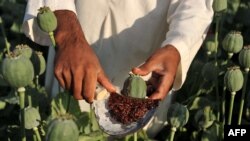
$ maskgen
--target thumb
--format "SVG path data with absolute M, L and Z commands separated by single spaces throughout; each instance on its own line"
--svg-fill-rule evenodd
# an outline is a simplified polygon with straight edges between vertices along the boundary
M 149 62 L 145 62 L 144 64 L 138 67 L 133 68 L 132 71 L 133 73 L 139 75 L 143 76 L 147 75 L 153 71 L 153 64 Z
M 102 71 L 98 76 L 98 81 L 103 87 L 107 89 L 107 91 L 111 92 L 115 92 L 117 90 L 115 88 L 104 73 Z

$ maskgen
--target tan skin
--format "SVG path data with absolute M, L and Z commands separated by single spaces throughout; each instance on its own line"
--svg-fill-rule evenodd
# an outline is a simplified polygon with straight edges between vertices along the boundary
M 73 90 L 73 95 L 77 100 L 84 99 L 89 103 L 93 102 L 95 89 L 98 82 L 105 88 L 110 92 L 115 92 L 115 88 L 109 80 L 105 74 L 101 66 L 97 57 L 85 39 L 84 34 L 78 21 L 76 16 L 73 12 L 65 10 L 59 10 L 54 12 L 58 20 L 58 26 L 55 32 L 55 36 L 57 45 L 57 51 L 55 61 L 55 75 L 59 82 L 62 87 L 68 90 Z M 165 45 L 167 46 L 158 49 L 146 60 L 144 64 L 139 67 L 132 68 L 132 72 L 143 76 L 148 74 L 152 72 L 152 76 L 148 83 L 154 90 L 149 98 L 156 99 L 163 99 L 167 94 L 171 88 L 175 77 L 178 65 L 180 61 L 180 55 L 176 48 L 171 45 Z

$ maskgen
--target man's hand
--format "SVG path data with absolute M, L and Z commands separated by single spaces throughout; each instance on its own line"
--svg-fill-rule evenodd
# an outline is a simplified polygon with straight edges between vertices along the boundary
M 164 99 L 167 94 L 171 88 L 174 81 L 180 59 L 180 55 L 176 48 L 170 45 L 168 45 L 155 51 L 151 57 L 147 59 L 145 63 L 139 67 L 137 68 L 133 68 L 132 71 L 135 75 L 136 74 L 144 76 L 152 72 L 152 77 L 147 81 L 148 87 L 154 88 L 153 89 L 152 95 L 150 95 L 150 98 L 155 99 Z
M 98 81 L 105 88 L 110 92 L 116 91 L 115 89 L 108 79 L 105 75 L 97 57 L 91 48 L 88 44 L 85 38 L 79 22 L 78 21 L 76 16 L 73 12 L 65 10 L 54 11 L 58 21 L 58 26 L 56 32 L 55 30 L 55 35 L 57 46 L 56 48 L 57 50 L 55 61 L 55 67 L 54 69 L 55 75 L 59 82 L 62 87 L 68 90 L 73 90 L 73 95 L 77 100 L 84 99 L 90 103 L 93 101 L 96 87 Z

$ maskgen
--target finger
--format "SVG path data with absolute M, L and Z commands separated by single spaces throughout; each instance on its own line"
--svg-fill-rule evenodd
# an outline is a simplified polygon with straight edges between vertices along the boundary
M 73 94 L 74 98 L 78 100 L 82 100 L 83 99 L 82 92 L 82 87 L 83 77 L 84 77 L 82 72 L 80 71 L 76 71 L 78 72 L 74 72 L 73 81 L 73 87 L 72 85 L 73 89 Z
M 64 66 L 63 72 L 62 75 L 63 73 L 64 84 L 65 82 L 65 87 L 68 91 L 70 89 L 71 85 L 72 81 L 71 83 L 72 79 L 72 75 L 71 72 L 69 68 L 65 68 Z
M 132 71 L 133 73 L 139 75 L 143 76 L 147 75 L 155 69 L 155 66 L 153 62 L 151 61 L 147 61 L 149 62 L 146 62 L 142 65 L 138 67 L 133 68 Z
M 95 73 L 90 73 L 86 74 L 84 79 L 83 86 L 83 96 L 88 103 L 92 103 L 94 99 L 96 87 L 97 81 L 97 74 Z
M 155 77 L 151 77 L 146 83 L 147 83 L 147 96 L 149 96 L 153 94 L 153 91 L 154 93 L 157 88 L 159 84 L 159 77 L 157 80 Z
M 107 91 L 111 93 L 116 91 L 115 87 L 111 84 L 109 80 L 106 76 L 103 71 L 98 74 L 98 78 L 97 79 L 100 84 L 106 89 L 107 89 Z
M 65 84 L 62 73 L 63 67 L 61 66 L 57 66 L 54 68 L 54 72 L 55 76 L 57 79 L 59 83 L 62 88 L 65 88 Z
M 154 85 L 149 84 L 151 85 L 147 85 L 147 96 L 149 97 L 155 90 L 156 89 L 152 86 Z
M 157 88 L 158 84 L 159 86 L 159 81 L 160 77 L 159 76 L 155 77 L 152 75 L 152 76 L 146 83 L 153 86 L 155 88 Z M 153 72 L 153 74 L 154 74 L 154 73 Z
M 168 73 L 166 74 L 160 78 L 160 82 L 158 87 L 154 93 L 149 97 L 152 99 L 160 99 L 160 100 L 164 99 L 167 94 L 169 91 L 173 83 L 174 79 L 173 75 L 172 75 Z

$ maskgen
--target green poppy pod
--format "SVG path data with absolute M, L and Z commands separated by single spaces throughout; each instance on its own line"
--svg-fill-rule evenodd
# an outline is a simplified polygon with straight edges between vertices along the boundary
M 40 8 L 38 13 L 37 15 L 37 19 L 38 25 L 42 31 L 49 33 L 49 32 L 53 32 L 57 27 L 57 19 L 55 15 L 50 9 L 50 8 L 45 6 Z
M 250 46 L 247 46 L 245 47 L 240 51 L 239 56 L 239 62 L 241 66 L 247 69 L 248 68 L 249 70 L 250 66 Z
M 233 67 L 232 67 L 228 69 L 224 77 L 224 83 L 227 89 L 231 92 L 236 92 L 240 90 L 243 86 L 244 79 L 243 74 L 239 67 L 237 66 Z
M 31 83 L 34 77 L 34 69 L 32 64 L 30 60 L 27 58 L 21 55 L 15 56 L 17 55 L 12 55 L 14 56 L 8 56 L 5 58 L 4 59 L 2 63 L 2 73 L 3 77 L 7 83 L 11 86 L 16 88 L 23 87 L 24 87 Z
M 6 109 L 5 108 L 7 104 L 5 101 L 0 101 L 0 110 Z
M 32 47 L 31 49 L 28 45 L 20 44 L 21 45 L 17 45 L 13 51 L 15 55 L 16 53 L 16 55 L 20 54 L 29 59 L 30 58 L 31 58 L 33 52 Z
M 195 125 L 199 130 L 203 130 L 208 128 L 213 124 L 215 120 L 215 116 L 211 107 L 212 106 L 208 106 L 204 107 L 204 108 L 197 111 L 195 115 Z
M 46 136 L 46 141 L 78 141 L 79 135 L 79 130 L 75 122 L 71 116 L 69 115 L 63 115 L 59 117 L 58 117 L 50 122 L 48 128 L 48 130 Z
M 232 53 L 236 53 L 240 52 L 240 51 L 243 47 L 243 38 L 241 34 L 241 32 L 236 31 L 232 31 L 228 33 L 225 37 L 222 42 L 222 46 L 225 51 L 232 54 Z
M 37 51 L 33 53 L 31 57 L 31 61 L 34 67 L 35 75 L 40 75 L 44 73 L 46 68 L 46 62 L 44 57 L 43 56 L 42 52 L 39 52 Z
M 25 111 L 25 129 L 32 129 L 40 125 L 41 117 L 39 112 L 36 108 L 32 107 L 28 107 L 24 109 Z
M 227 0 L 214 0 L 213 3 L 213 10 L 216 12 L 221 12 L 226 10 L 227 8 Z
M 178 103 L 175 103 L 171 105 L 168 110 L 167 115 L 167 120 L 169 124 L 173 127 L 177 128 L 182 127 L 188 122 L 189 114 L 189 112 L 187 108 L 183 105 Z
M 147 93 L 147 87 L 146 83 L 139 75 L 131 74 L 130 74 L 128 78 L 125 80 L 122 91 L 121 93 L 125 95 L 137 98 L 145 98 Z
M 217 48 L 215 42 L 212 40 L 206 40 L 204 44 L 204 47 L 207 53 L 208 54 L 212 54 L 214 51 L 215 53 Z

